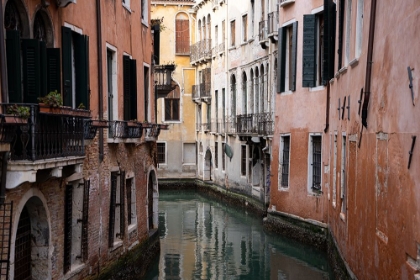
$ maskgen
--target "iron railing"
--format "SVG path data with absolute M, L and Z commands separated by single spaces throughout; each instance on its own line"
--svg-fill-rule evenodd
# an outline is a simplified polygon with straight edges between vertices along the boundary
M 278 32 L 278 11 L 276 11 L 268 14 L 268 35 L 275 34 Z
M 251 134 L 268 136 L 273 135 L 274 131 L 273 113 L 260 113 L 256 114 L 246 114 L 237 116 L 237 134 Z
M 191 46 L 191 57 L 190 57 L 192 64 L 201 60 L 210 60 L 211 58 L 212 52 L 211 43 L 211 39 L 204 39 L 192 45 Z
M 227 130 L 224 132 L 231 134 L 236 134 L 236 117 L 235 117 L 231 116 L 233 117 L 227 117 L 226 120 L 225 129 Z
M 175 65 L 156 65 L 154 68 L 154 79 L 157 93 L 164 96 L 160 96 L 162 97 L 166 97 L 166 95 L 170 92 L 175 89 L 175 87 L 172 83 L 172 74 L 175 69 Z
M 139 123 L 132 122 L 126 121 L 122 121 L 116 120 L 118 121 L 110 121 L 109 128 L 109 137 L 112 138 L 141 138 L 142 134 L 142 125 Z
M 29 108 L 29 117 L 26 124 L 13 125 L 14 129 L 7 131 L 8 135 L 1 137 L 11 138 L 11 160 L 29 160 L 33 161 L 37 160 L 54 158 L 72 156 L 85 156 L 84 139 L 84 121 L 90 117 L 83 116 L 72 116 L 67 114 L 73 109 L 66 108 L 66 115 L 60 111 L 56 114 L 51 111 L 47 113 L 40 113 L 39 104 L 17 104 L 15 105 Z M 14 104 L 1 104 L 3 112 L 7 112 L 7 108 Z M 2 129 L 4 130 L 4 124 Z
M 263 41 L 267 40 L 267 20 L 264 20 L 259 22 L 259 41 Z
M 160 133 L 161 129 L 159 125 L 157 124 L 152 124 L 150 128 L 146 128 L 145 131 L 145 140 L 148 141 L 156 141 Z

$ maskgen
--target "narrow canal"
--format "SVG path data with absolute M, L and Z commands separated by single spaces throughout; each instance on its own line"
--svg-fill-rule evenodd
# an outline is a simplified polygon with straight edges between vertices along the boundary
M 213 200 L 208 199 L 194 192 L 166 191 L 161 191 L 159 202 L 159 229 L 161 248 L 159 257 L 146 277 L 147 280 L 164 279 L 279 279 L 330 279 L 326 254 L 283 237 L 264 232 L 261 219 L 242 209 L 235 209 Z

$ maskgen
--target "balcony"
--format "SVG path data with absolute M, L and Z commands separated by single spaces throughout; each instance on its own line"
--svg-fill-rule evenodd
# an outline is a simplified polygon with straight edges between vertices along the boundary
M 146 128 L 145 129 L 145 141 L 150 141 L 152 142 L 157 141 L 159 135 L 161 130 L 161 126 L 157 124 L 151 124 L 150 127 Z
M 192 88 L 192 97 L 193 101 L 199 104 L 201 104 L 200 93 L 199 85 L 193 85 Z
M 7 121 L 7 117 L 3 113 L 0 127 L 1 133 L 0 142 L 5 143 L 10 143 L 10 161 L 8 164 L 7 183 L 6 184 L 9 189 L 14 188 L 25 182 L 35 182 L 42 177 L 46 178 L 53 177 L 63 177 L 63 174 L 70 174 L 79 170 L 83 162 L 85 155 L 84 133 L 85 129 L 85 122 L 90 119 L 90 114 L 85 114 L 90 111 L 65 108 L 43 112 L 38 104 L 15 104 L 21 108 L 28 108 L 28 114 L 22 123 L 16 116 L 14 122 Z M 7 112 L 12 104 L 1 104 L 2 112 Z M 44 169 L 47 172 L 36 173 Z
M 264 20 L 259 22 L 259 42 L 262 48 L 265 49 L 268 47 L 268 21 L 266 20 Z
M 175 69 L 175 65 L 170 64 L 172 65 L 156 65 L 154 68 L 154 78 L 156 90 L 157 98 L 165 98 L 170 92 L 174 90 L 176 86 L 172 80 L 172 74 Z
M 245 135 L 272 136 L 274 132 L 274 128 L 273 113 L 259 113 L 255 114 L 246 114 L 237 116 L 237 134 L 241 135 Z
M 204 63 L 210 60 L 211 60 L 212 52 L 211 43 L 211 39 L 205 39 L 203 40 L 198 42 L 191 46 L 191 55 L 190 60 L 191 58 L 191 64 Z
M 276 11 L 268 14 L 268 38 L 272 41 L 270 42 L 274 43 L 278 41 L 278 11 Z
M 142 127 L 141 123 L 130 121 L 126 121 L 116 120 L 109 122 L 109 139 L 108 139 L 110 143 L 118 143 L 122 142 L 129 143 L 136 143 L 140 141 L 138 139 L 142 137 Z
M 233 135 L 237 133 L 236 125 L 236 121 L 237 121 L 235 116 L 231 116 L 226 118 L 226 123 L 225 125 L 226 133 Z
M 224 52 L 225 50 L 225 42 L 223 42 L 219 44 L 218 47 L 218 51 L 221 56 Z

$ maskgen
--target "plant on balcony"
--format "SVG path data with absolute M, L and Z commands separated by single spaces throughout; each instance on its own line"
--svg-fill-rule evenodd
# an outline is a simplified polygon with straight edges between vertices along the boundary
M 38 97 L 38 101 L 39 101 L 47 106 L 52 107 L 61 107 L 63 104 L 63 102 L 61 94 L 57 92 L 57 90 L 53 91 L 52 91 L 47 95 L 43 97 Z
M 156 26 L 157 28 L 158 26 L 159 31 L 161 32 L 165 30 L 166 28 L 166 27 L 163 23 L 163 21 L 164 17 L 160 18 L 154 19 L 151 19 L 151 24 L 153 28 L 154 31 Z
M 15 116 L 16 117 L 27 120 L 30 116 L 30 108 L 25 106 L 19 106 L 16 104 L 12 105 L 7 107 L 7 114 L 10 114 Z
M 168 61 L 170 62 L 166 62 L 163 64 L 161 65 L 164 66 L 165 69 L 168 69 L 174 71 L 177 66 L 175 62 L 176 61 Z

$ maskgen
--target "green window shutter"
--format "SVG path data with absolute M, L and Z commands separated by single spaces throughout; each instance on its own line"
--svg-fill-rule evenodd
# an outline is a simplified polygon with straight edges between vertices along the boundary
M 278 66 L 277 73 L 277 92 L 280 93 L 285 91 L 285 75 L 286 53 L 286 28 L 282 27 L 278 29 L 278 63 L 277 68 Z
M 323 68 L 322 77 L 323 83 L 326 84 L 330 79 L 334 77 L 334 69 L 335 53 L 336 19 L 336 6 L 332 0 L 324 0 L 324 36 L 323 38 L 324 42 L 324 46 L 323 63 L 322 70 Z
M 137 75 L 136 60 L 130 60 L 130 97 L 131 95 L 130 104 L 130 120 L 138 119 L 137 116 Z
M 296 89 L 296 74 L 297 64 L 296 66 L 297 60 L 297 43 L 298 27 L 298 23 L 297 21 L 292 24 L 292 54 L 291 58 L 292 68 L 291 67 L 292 73 L 291 72 L 292 78 L 292 83 L 289 87 L 290 90 L 295 91 Z
M 48 94 L 49 92 L 57 90 L 59 92 L 61 92 L 60 66 L 60 49 L 58 48 L 48 48 L 46 49 L 47 59 L 47 89 L 45 94 Z
M 62 64 L 63 86 L 63 90 L 62 94 L 63 98 L 63 104 L 66 106 L 72 106 L 72 79 L 73 81 L 72 72 L 72 46 L 71 48 L 72 40 L 72 33 L 71 29 L 63 26 L 62 29 Z
M 44 96 L 48 93 L 47 90 L 47 78 L 48 74 L 47 67 L 47 53 L 46 44 L 43 40 L 39 42 L 40 50 L 40 79 L 41 77 L 40 86 L 40 90 L 38 96 Z
M 308 15 L 303 15 L 303 49 L 302 60 L 303 70 L 302 83 L 302 87 L 315 87 L 316 71 L 316 18 L 314 14 Z
M 22 82 L 21 73 L 21 56 L 20 49 L 21 51 L 20 35 L 18 30 L 6 30 L 6 45 L 7 67 L 8 82 L 9 98 L 9 102 L 14 103 L 19 103 L 23 102 L 22 93 L 22 87 L 21 80 Z
M 130 104 L 131 98 L 130 94 L 131 92 L 130 85 L 131 87 L 130 76 L 131 76 L 130 69 L 131 64 L 130 62 L 130 58 L 127 56 L 123 56 L 123 96 L 124 104 L 123 108 L 124 116 L 124 120 L 130 120 L 131 115 L 130 112 Z
M 74 50 L 75 70 L 76 68 L 75 76 L 75 80 L 76 108 L 79 104 L 83 103 L 86 108 L 88 108 L 89 98 L 88 73 L 88 63 L 87 65 L 88 57 L 88 43 L 87 36 L 76 33 L 73 33 L 74 45 Z
M 34 39 L 24 39 L 22 40 L 23 74 L 24 98 L 24 102 L 31 103 L 38 103 L 37 97 L 39 96 L 41 88 L 41 77 L 40 73 L 41 69 L 40 64 L 40 45 L 38 40 Z

